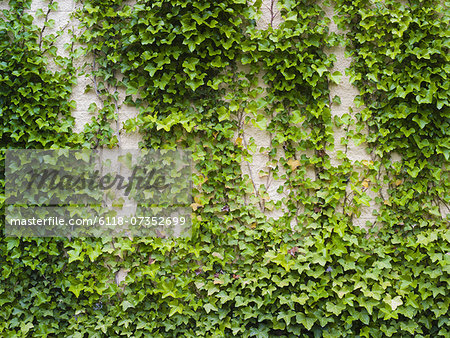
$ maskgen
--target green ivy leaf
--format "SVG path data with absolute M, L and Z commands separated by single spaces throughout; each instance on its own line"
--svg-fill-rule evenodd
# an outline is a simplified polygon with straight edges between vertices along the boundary
M 340 71 L 336 71 L 331 74 L 329 74 L 329 78 L 333 83 L 338 84 L 339 84 L 342 76 L 342 73 L 338 72 Z

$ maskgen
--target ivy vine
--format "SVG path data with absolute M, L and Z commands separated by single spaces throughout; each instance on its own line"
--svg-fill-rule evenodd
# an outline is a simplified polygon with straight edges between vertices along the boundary
M 191 148 L 195 165 L 193 199 L 193 237 L 185 239 L 139 238 L 57 239 L 0 237 L 0 333 L 5 336 L 71 336 L 76 337 L 137 336 L 282 336 L 286 337 L 395 336 L 449 336 L 450 233 L 445 208 L 450 204 L 449 187 L 448 7 L 435 1 L 336 1 L 336 20 L 347 32 L 344 37 L 329 32 L 322 4 L 312 0 L 284 0 L 270 3 L 271 17 L 267 30 L 256 27 L 262 1 L 228 0 L 211 1 L 183 0 L 138 1 L 133 6 L 122 0 L 85 0 L 74 14 L 82 29 L 68 58 L 60 57 L 52 44 L 56 38 L 33 24 L 33 17 L 25 12 L 31 1 L 11 1 L 0 30 L 2 142 L 3 148 L 114 147 L 120 145 L 118 114 L 125 105 L 134 106 L 140 114 L 124 123 L 124 131 L 140 131 L 144 148 Z M 349 75 L 360 91 L 357 103 L 364 107 L 359 114 L 333 117 L 330 108 L 340 100 L 330 98 L 330 84 L 339 82 L 340 73 L 331 71 L 336 57 L 323 51 L 344 41 L 353 60 Z M 80 72 L 90 77 L 101 105 L 90 105 L 95 116 L 81 134 L 72 134 L 74 103 L 68 100 L 76 77 L 72 59 L 82 55 L 89 61 Z M 339 165 L 332 164 L 330 153 L 334 146 L 333 128 L 344 128 L 346 136 L 342 143 L 367 141 L 374 160 L 351 162 L 345 152 L 338 152 Z M 379 194 L 377 222 L 364 229 L 352 224 L 363 206 L 370 205 L 369 187 Z M 256 153 L 268 156 L 267 168 L 257 175 L 268 178 L 265 185 L 242 171 Z M 268 133 L 271 143 L 269 148 L 260 149 L 247 132 L 250 124 Z M 280 183 L 281 201 L 271 201 L 268 186 L 274 180 Z M 56 8 L 53 1 L 39 12 L 51 26 L 46 13 Z M 284 214 L 276 220 L 266 212 L 279 209 Z M 48 70 L 49 59 L 61 68 L 57 71 Z M 401 162 L 392 161 L 394 151 L 401 155 Z M 276 27 L 274 15 L 281 15 L 282 22 Z

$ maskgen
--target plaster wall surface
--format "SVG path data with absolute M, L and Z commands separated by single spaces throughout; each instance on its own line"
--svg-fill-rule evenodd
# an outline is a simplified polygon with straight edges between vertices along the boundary
M 357 89 L 349 83 L 349 77 L 345 75 L 345 69 L 349 67 L 351 60 L 345 57 L 344 47 L 337 47 L 325 51 L 336 55 L 337 60 L 332 71 L 340 71 L 343 75 L 340 85 L 331 85 L 331 97 L 338 95 L 341 99 L 341 105 L 333 104 L 331 108 L 333 115 L 342 115 L 349 112 L 349 107 L 353 108 L 354 113 L 358 111 L 354 106 L 353 100 L 358 93 Z M 78 31 L 78 23 L 71 17 L 71 13 L 82 5 L 72 0 L 59 0 L 58 9 L 50 12 L 49 19 L 55 19 L 55 27 L 51 30 L 46 28 L 45 33 L 55 32 L 64 27 L 65 32 L 57 41 L 58 52 L 62 55 L 67 55 L 68 51 L 64 50 L 64 46 L 71 46 L 71 38 L 67 30 Z M 84 77 L 77 77 L 78 84 L 73 88 L 72 99 L 76 101 L 77 107 L 73 113 L 76 123 L 74 132 L 81 132 L 86 124 L 90 122 L 93 114 L 88 111 L 89 105 L 94 102 L 100 107 L 100 102 L 94 91 L 85 93 L 86 84 L 92 85 L 92 79 Z M 255 180 L 257 185 L 262 184 L 268 184 L 268 191 L 271 199 L 276 200 L 282 197 L 276 190 L 281 183 L 267 177 L 259 177 L 259 171 L 267 169 L 267 155 L 263 153 L 254 154 L 253 163 L 242 163 L 242 173 L 250 175 Z M 126 133 L 122 128 L 123 124 L 127 119 L 137 116 L 137 110 L 123 105 L 119 111 L 117 123 L 114 127 L 119 138 L 119 146 L 124 149 L 137 149 L 142 137 L 137 133 Z M 276 1 L 264 0 L 262 7 L 262 15 L 258 23 L 259 29 L 265 29 L 270 25 L 277 26 L 281 21 L 281 16 L 276 6 Z M 245 128 L 245 137 L 247 142 L 252 136 L 259 147 L 267 147 L 270 142 L 270 135 L 248 124 Z M 350 144 L 347 150 L 347 154 L 351 160 L 370 160 L 372 156 L 367 152 L 367 148 L 365 144 L 358 145 Z M 339 162 L 336 158 L 336 151 L 345 149 L 340 140 L 344 135 L 341 130 L 335 129 L 335 148 L 331 153 L 333 164 L 337 165 Z M 367 207 L 355 222 L 363 227 L 367 221 L 375 220 L 372 215 L 373 207 Z M 35 14 L 37 9 L 42 8 L 46 13 L 48 1 L 34 0 L 28 13 Z M 323 7 L 328 17 L 333 18 L 333 7 Z M 93 60 L 79 59 L 77 66 L 84 64 L 92 64 Z M 339 32 L 332 19 L 329 27 L 331 32 Z M 269 215 L 277 218 L 283 213 L 281 209 Z M 0 9 L 8 8 L 7 2 L 0 2 Z M 36 23 L 42 27 L 43 19 L 36 19 Z M 125 94 L 121 92 L 119 98 L 123 101 Z M 313 177 L 314 173 L 308 173 Z

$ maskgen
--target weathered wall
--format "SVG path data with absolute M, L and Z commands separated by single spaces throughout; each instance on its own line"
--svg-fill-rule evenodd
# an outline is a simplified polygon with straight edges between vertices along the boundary
M 340 85 L 331 85 L 331 97 L 338 95 L 341 99 L 341 105 L 332 105 L 332 115 L 342 115 L 349 112 L 351 106 L 354 113 L 358 111 L 354 106 L 353 100 L 359 91 L 349 83 L 349 77 L 345 75 L 345 70 L 350 64 L 351 60 L 345 57 L 344 47 L 336 47 L 325 52 L 335 54 L 337 59 L 333 71 L 340 71 L 343 75 Z M 49 19 L 55 19 L 55 27 L 52 31 L 46 28 L 45 33 L 49 33 L 66 26 L 64 34 L 59 38 L 57 46 L 60 54 L 65 55 L 64 44 L 71 44 L 71 39 L 68 32 L 72 29 L 77 31 L 77 23 L 70 15 L 80 4 L 72 0 L 59 0 L 58 5 L 58 10 L 50 12 Z M 85 85 L 92 84 L 92 80 L 84 77 L 78 77 L 78 85 L 74 88 L 72 98 L 77 103 L 77 107 L 73 114 L 76 121 L 75 131 L 79 132 L 83 130 L 84 125 L 92 119 L 92 113 L 88 112 L 89 105 L 94 102 L 100 103 L 94 91 L 85 94 Z M 280 184 L 269 177 L 260 178 L 258 174 L 261 169 L 266 169 L 267 156 L 263 154 L 255 154 L 252 163 L 243 163 L 242 168 L 243 172 L 250 175 L 257 184 L 267 184 L 270 198 L 277 199 L 281 197 L 276 191 Z M 126 133 L 121 129 L 124 122 L 137 114 L 136 109 L 124 106 L 119 110 L 119 118 L 116 128 L 120 146 L 125 149 L 137 148 L 140 140 L 139 133 Z M 278 25 L 281 17 L 274 0 L 263 0 L 262 16 L 257 25 L 264 30 L 268 25 Z M 249 125 L 245 127 L 245 142 L 252 137 L 256 140 L 258 147 L 267 147 L 270 142 L 269 134 Z M 351 160 L 370 160 L 371 158 L 364 144 L 357 146 L 350 143 L 347 153 Z M 367 220 L 373 220 L 372 208 L 366 207 L 359 218 L 355 220 L 356 224 L 364 226 Z M 344 146 L 340 143 L 340 139 L 344 136 L 343 131 L 335 129 L 335 149 L 331 154 L 336 154 L 336 150 L 344 150 Z M 34 14 L 39 7 L 46 12 L 48 1 L 34 0 L 30 12 Z M 324 7 L 327 17 L 333 18 L 333 7 Z M 92 64 L 93 60 L 79 59 L 78 66 L 84 63 Z M 337 27 L 331 19 L 330 31 L 338 32 Z M 6 2 L 0 2 L 0 9 L 9 7 Z M 42 26 L 43 18 L 35 20 L 37 24 Z M 283 211 L 277 211 L 270 215 L 277 217 Z M 337 165 L 338 161 L 334 155 L 333 163 Z M 120 99 L 125 97 L 122 91 Z M 311 177 L 315 176 L 311 171 Z

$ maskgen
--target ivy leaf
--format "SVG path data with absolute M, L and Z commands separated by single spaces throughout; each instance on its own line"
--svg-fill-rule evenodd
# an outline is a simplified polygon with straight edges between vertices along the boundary
M 216 79 L 212 80 L 208 80 L 207 85 L 214 89 L 214 90 L 218 90 L 219 84 L 220 84 L 223 82 L 219 79 Z
M 136 83 L 130 83 L 127 85 L 126 94 L 127 95 L 134 95 L 138 94 L 138 87 Z
M 338 105 L 342 104 L 341 103 L 341 98 L 337 95 L 335 95 L 332 100 L 332 102 Z
M 69 289 L 68 290 L 74 293 L 74 294 L 78 299 L 80 292 L 84 289 L 84 285 L 80 283 L 74 284 L 72 283 L 69 287 Z
M 300 162 L 299 160 L 295 160 L 292 158 L 288 160 L 287 164 L 290 166 L 291 170 L 295 170 L 296 168 L 300 166 Z
M 29 321 L 25 323 L 22 322 L 20 325 L 21 332 L 24 334 L 27 334 L 28 333 L 30 329 L 34 327 L 34 324 L 30 321 Z
M 309 298 L 309 297 L 306 293 L 302 293 L 298 296 L 295 294 L 292 295 L 292 301 L 301 304 L 299 305 L 304 305 Z
M 429 119 L 427 118 L 422 118 L 418 115 L 416 115 L 411 119 L 414 121 L 418 124 L 421 129 L 422 129 L 429 123 Z
M 315 71 L 316 70 L 320 77 L 322 77 L 323 73 L 327 71 L 329 69 L 323 65 L 322 65 L 318 67 L 314 64 L 313 63 L 312 67 Z
M 179 301 L 176 301 L 169 303 L 170 307 L 169 317 L 173 316 L 176 313 L 182 314 L 184 309 L 184 305 L 183 304 L 178 302 Z
M 124 311 L 125 311 L 129 308 L 134 308 L 135 306 L 133 304 L 132 305 L 130 301 L 126 300 L 124 300 L 121 305 L 122 305 L 123 312 Z
M 208 303 L 204 305 L 204 309 L 208 315 L 211 311 L 218 311 L 218 308 L 214 305 L 210 303 Z
M 186 84 L 194 91 L 199 87 L 204 84 L 204 80 L 201 78 L 196 78 L 192 80 L 190 79 L 189 78 L 186 82 Z
M 292 21 L 296 22 L 297 20 L 297 13 L 293 12 L 290 12 L 288 16 L 285 19 L 285 21 Z
M 291 118 L 292 123 L 296 124 L 300 124 L 304 122 L 306 119 L 306 115 L 302 115 L 300 111 L 298 110 L 294 110 L 296 111 L 292 111 L 292 120 Z
M 397 308 L 399 306 L 403 304 L 403 302 L 401 298 L 401 296 L 397 296 L 393 298 L 391 298 L 391 295 L 388 295 L 383 299 L 385 303 L 389 305 L 394 312 Z
M 47 28 L 53 29 L 55 24 L 55 20 L 54 19 L 51 19 L 47 20 L 45 23 L 44 21 L 44 26 L 49 27 Z
M 338 84 L 339 84 L 342 76 L 342 73 L 338 71 L 336 71 L 331 74 L 329 74 L 329 78 L 333 83 Z
M 316 321 L 316 319 L 312 317 L 306 316 L 305 314 L 301 313 L 300 313 L 296 315 L 296 318 L 297 322 L 298 322 L 304 325 L 304 326 L 307 330 L 311 330 L 312 327 Z
M 268 121 L 266 117 L 264 115 L 260 114 L 257 117 L 255 123 L 254 121 L 254 125 L 258 127 L 259 129 L 264 131 L 265 130 L 267 129 L 267 125 Z
M 93 113 L 95 113 L 98 109 L 98 108 L 95 102 L 94 102 L 90 104 L 88 108 L 88 112 Z
M 230 111 L 223 106 L 221 107 L 219 107 L 217 111 L 219 116 L 219 121 L 228 120 L 230 117 Z
M 217 252 L 213 252 L 212 255 L 214 257 L 216 257 L 222 260 L 225 258 L 221 255 L 221 254 Z
M 42 8 L 38 8 L 36 11 L 36 18 L 40 18 L 45 16 L 44 12 L 43 12 Z
M 407 170 L 408 174 L 412 176 L 410 177 L 416 178 L 421 170 L 419 167 L 415 167 L 411 169 L 409 167 Z
M 342 303 L 335 304 L 331 302 L 327 302 L 326 304 L 326 308 L 327 310 L 335 315 L 339 315 L 346 307 L 346 305 Z
M 145 70 L 149 73 L 150 77 L 153 77 L 158 69 L 159 69 L 159 67 L 155 67 L 155 65 L 151 63 L 149 63 L 145 66 L 144 70 Z
M 189 58 L 183 62 L 182 66 L 192 71 L 196 71 L 195 70 L 196 65 L 200 62 L 200 59 L 196 58 Z

